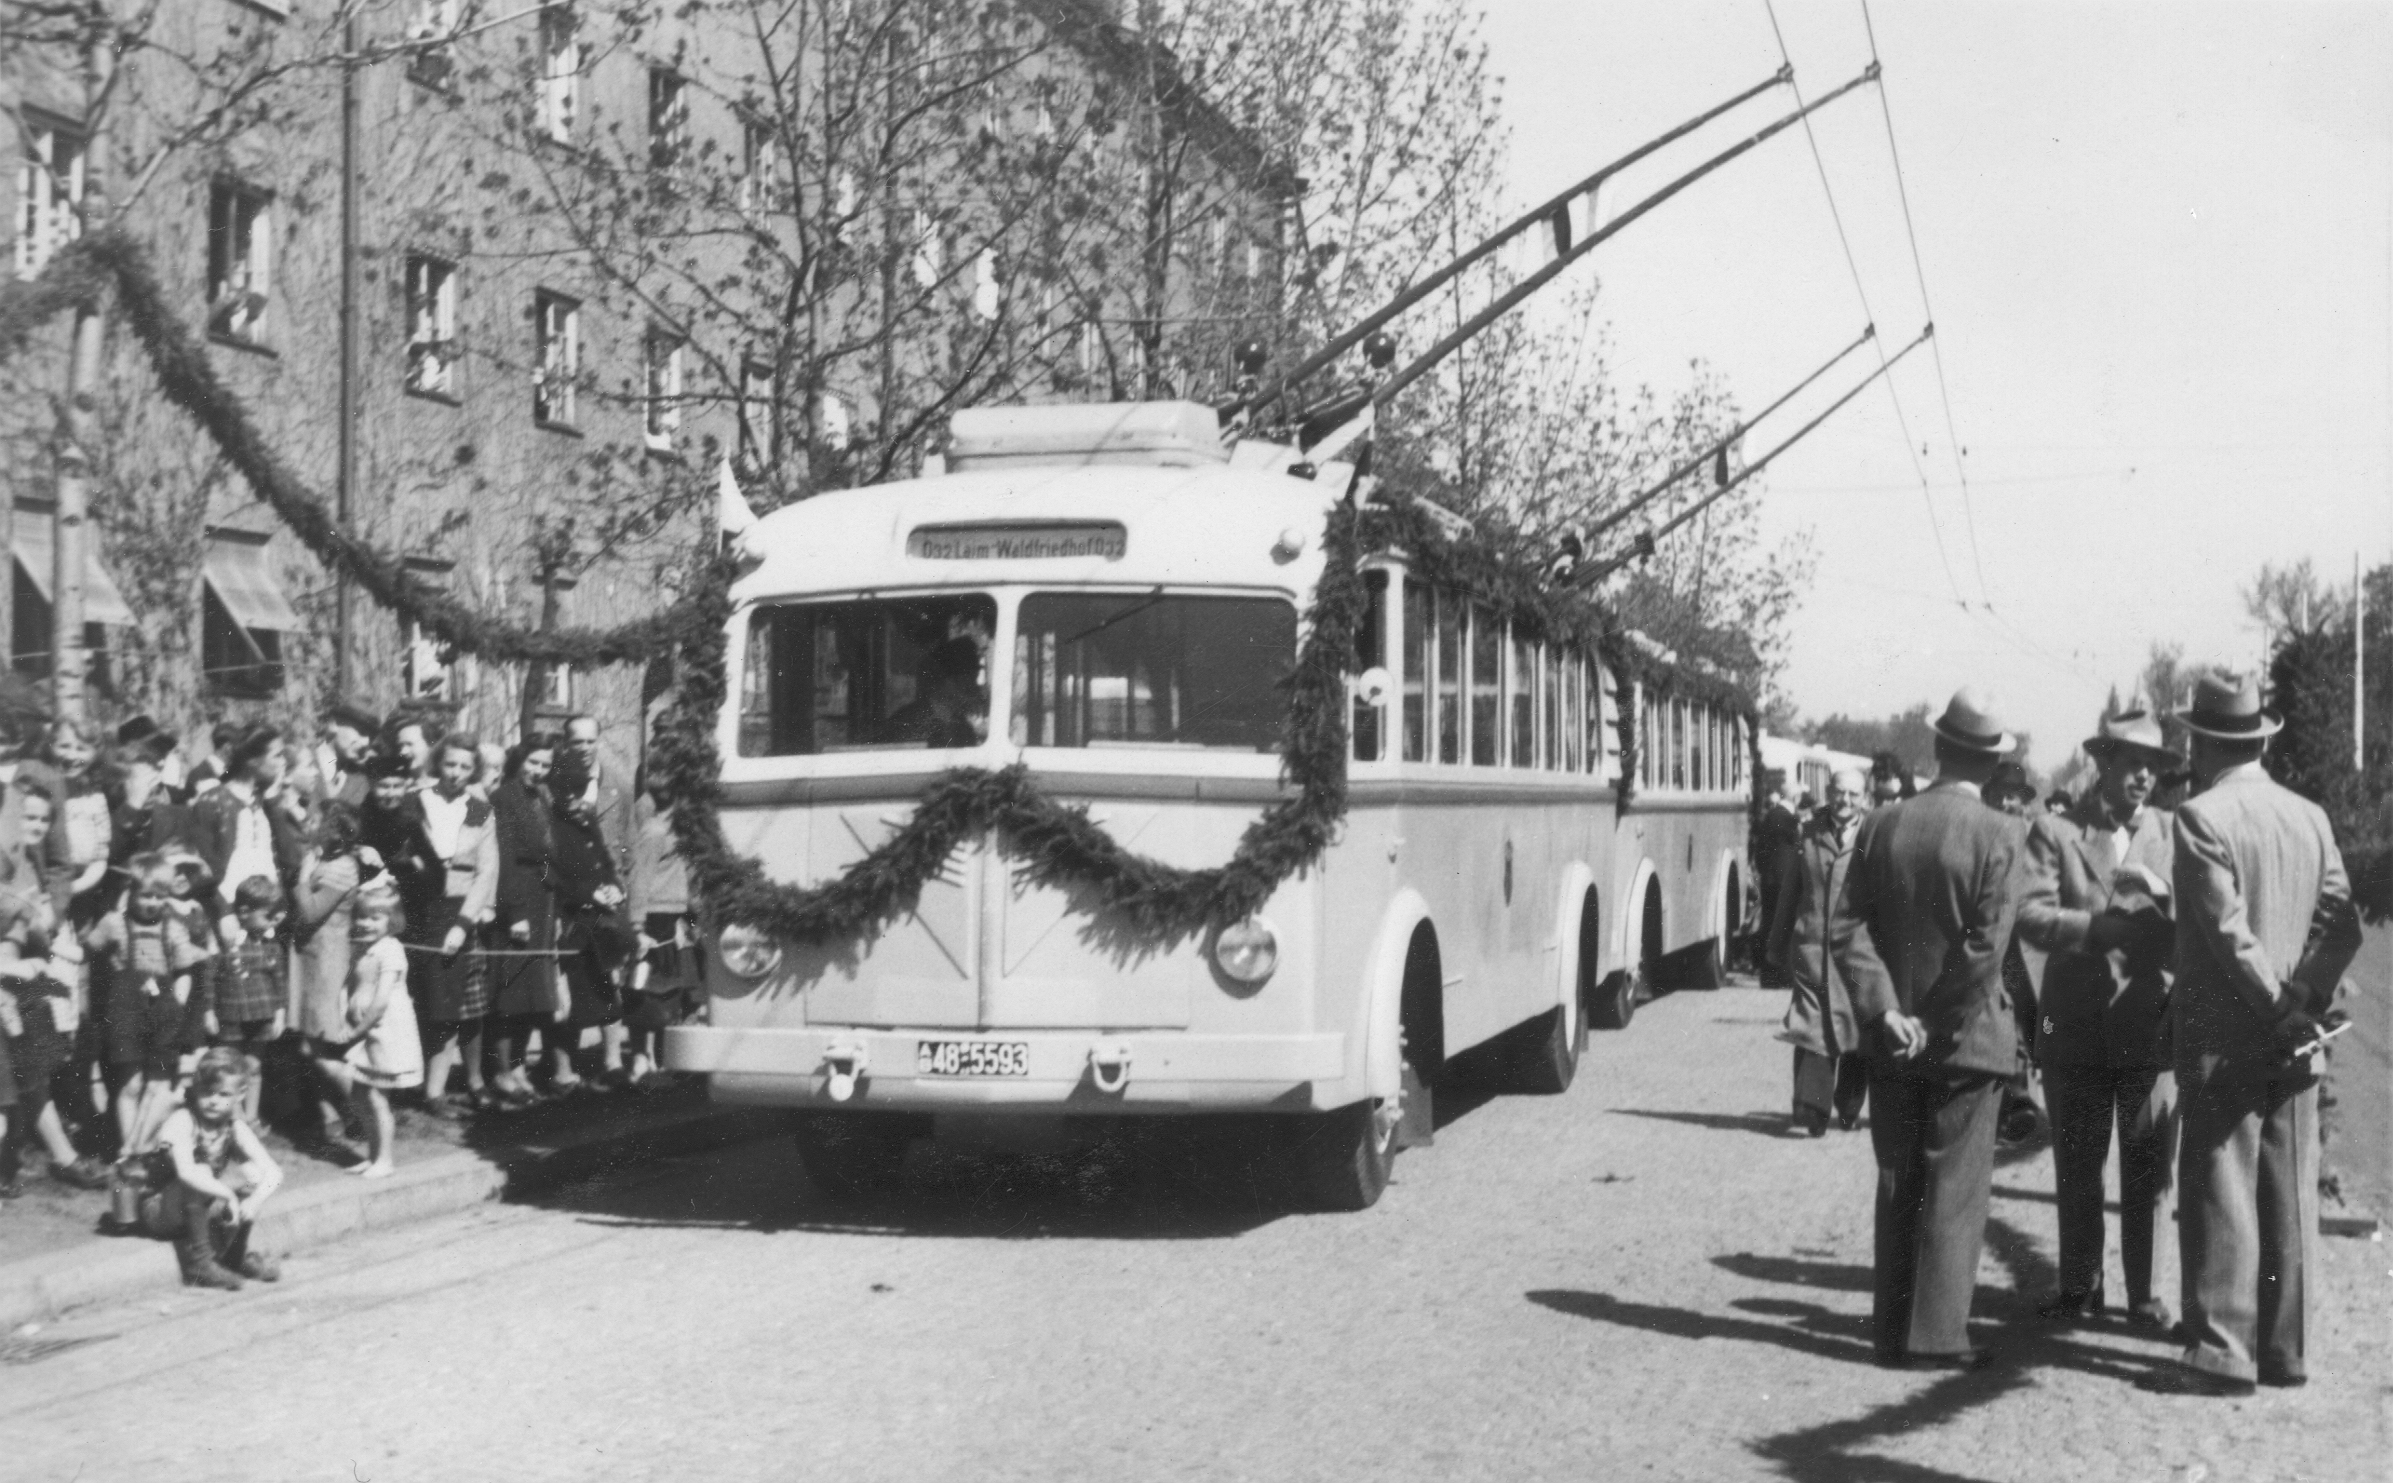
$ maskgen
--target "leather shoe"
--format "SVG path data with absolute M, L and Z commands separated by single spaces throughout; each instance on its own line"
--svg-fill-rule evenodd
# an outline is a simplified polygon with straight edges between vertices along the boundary
M 2040 1320 L 2051 1322 L 2086 1322 L 2098 1319 L 2104 1310 L 2103 1291 L 2099 1288 L 2083 1293 L 2058 1293 L 2038 1304 L 2035 1313 Z
M 2305 1386 L 2308 1378 L 2306 1374 L 2287 1373 L 2264 1370 L 2260 1373 L 2258 1384 L 2273 1388 L 2299 1388 Z
M 1972 1348 L 1956 1352 L 1926 1354 L 1908 1353 L 1889 1361 L 1882 1361 L 1887 1367 L 1912 1371 L 1976 1370 L 1985 1367 L 1993 1358 L 1993 1351 L 1983 1348 Z
M 2256 1386 L 2252 1380 L 2236 1378 L 2183 1366 L 2155 1376 L 2144 1385 L 2155 1393 L 2216 1398 L 2248 1397 L 2255 1393 Z
M 2173 1333 L 2177 1325 L 2174 1314 L 2165 1300 L 2154 1297 L 2130 1305 L 2127 1315 L 2128 1324 L 2136 1328 L 2156 1331 L 2165 1335 Z

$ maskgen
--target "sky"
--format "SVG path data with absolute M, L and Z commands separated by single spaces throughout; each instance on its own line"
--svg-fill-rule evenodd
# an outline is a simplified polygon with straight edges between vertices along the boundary
M 1819 159 L 1792 128 L 1636 222 L 1569 271 L 1595 274 L 1616 377 L 1672 389 L 1699 358 L 1718 370 L 1747 409 L 1765 405 L 1874 321 L 1890 354 L 1933 316 L 1944 377 L 1926 349 L 1772 465 L 1761 517 L 1772 540 L 1808 530 L 1819 558 L 1783 684 L 1804 715 L 1882 716 L 1976 683 L 2049 770 L 2090 730 L 2112 684 L 2128 689 L 2153 643 L 2179 643 L 2191 661 L 2256 661 L 2264 642 L 2238 595 L 2264 563 L 2310 558 L 2337 583 L 2393 554 L 2393 5 L 1932 3 L 1872 7 L 1884 91 L 1862 88 L 1813 115 Z M 1766 0 L 1485 0 L 1487 40 L 1511 125 L 1510 186 L 1523 207 L 1773 72 L 1782 59 Z M 1860 0 L 1775 0 L 1798 88 L 1815 98 L 1862 70 L 1872 55 Z M 1793 106 L 1779 88 L 1642 168 L 1608 213 Z

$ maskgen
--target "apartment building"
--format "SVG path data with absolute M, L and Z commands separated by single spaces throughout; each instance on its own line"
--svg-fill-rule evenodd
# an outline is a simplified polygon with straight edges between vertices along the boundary
M 366 4 L 346 31 L 308 0 L 182 0 L 123 55 L 96 132 L 88 123 L 92 79 L 72 45 L 22 48 L 0 64 L 0 95 L 25 122 L 7 204 L 13 272 L 29 277 L 79 231 L 78 204 L 95 192 L 206 338 L 213 366 L 286 458 L 362 535 L 481 609 L 564 626 L 607 626 L 671 600 L 710 533 L 716 483 L 727 456 L 759 506 L 912 471 L 937 454 L 945 410 L 965 401 L 1201 394 L 1217 384 L 1221 347 L 1276 322 L 1284 221 L 1299 187 L 1101 0 L 1028 0 L 997 35 L 955 36 L 935 9 L 901 0 L 811 0 L 765 7 L 476 6 L 453 0 Z M 137 344 L 112 320 L 96 407 L 93 558 L 86 585 L 103 707 L 149 709 L 174 726 L 231 714 L 305 721 L 341 689 L 376 706 L 423 705 L 484 736 L 511 737 L 524 717 L 590 710 L 631 749 L 661 673 L 541 674 L 452 654 L 352 592 L 344 665 L 335 583 L 150 381 Z M 64 321 L 0 371 L 0 479 L 14 508 L 9 650 L 22 673 L 46 670 L 56 403 L 66 376 Z

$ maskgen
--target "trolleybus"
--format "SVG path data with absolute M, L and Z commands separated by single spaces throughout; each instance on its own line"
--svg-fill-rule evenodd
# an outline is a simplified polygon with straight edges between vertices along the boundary
M 1722 945 L 1741 926 L 1749 738 L 1744 717 L 1620 681 L 1593 654 L 1530 639 L 1474 594 L 1438 587 L 1392 548 L 1363 555 L 1368 611 L 1353 663 L 1348 812 L 1332 845 L 1249 917 L 1183 940 L 1157 940 L 1075 888 L 1033 882 L 993 838 L 962 845 L 905 915 L 851 941 L 782 941 L 736 925 L 709 958 L 708 1015 L 667 1035 L 668 1065 L 708 1076 L 715 1100 L 794 1109 L 809 1174 L 834 1195 L 890 1180 L 909 1143 L 956 1117 L 1086 1118 L 1259 1113 L 1315 1204 L 1368 1207 L 1448 1060 L 1475 1049 L 1519 1090 L 1556 1093 L 1571 1084 L 1588 1022 L 1621 1027 L 1657 981 L 1717 982 Z M 846 870 L 900 826 L 925 785 L 952 767 L 1024 765 L 1049 796 L 1080 805 L 1124 847 L 1178 867 L 1219 865 L 1285 787 L 1279 750 L 1302 618 L 1323 570 L 1325 520 L 1346 481 L 1300 468 L 1287 447 L 1223 443 L 1214 410 L 1191 402 L 990 409 L 957 414 L 942 474 L 818 496 L 768 515 L 747 538 L 755 563 L 735 586 L 720 746 L 723 832 L 778 880 L 811 886 Z M 1621 705 L 1632 706 L 1638 788 L 1623 809 Z

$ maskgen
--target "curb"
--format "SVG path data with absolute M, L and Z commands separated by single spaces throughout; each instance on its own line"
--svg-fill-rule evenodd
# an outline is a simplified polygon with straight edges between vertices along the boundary
M 254 1236 L 261 1248 L 279 1255 L 315 1249 L 363 1234 L 395 1228 L 492 1201 L 527 1198 L 621 1167 L 755 1139 L 777 1131 L 781 1120 L 757 1109 L 698 1106 L 649 1120 L 572 1134 L 549 1146 L 490 1153 L 462 1150 L 407 1167 L 386 1181 L 323 1182 L 276 1201 L 259 1222 Z M 181 1284 L 172 1245 L 156 1239 L 95 1237 L 86 1244 L 0 1266 L 0 1329 L 56 1318 L 70 1309 Z

